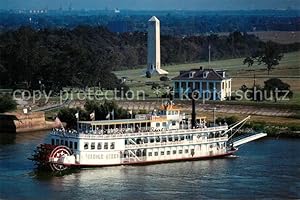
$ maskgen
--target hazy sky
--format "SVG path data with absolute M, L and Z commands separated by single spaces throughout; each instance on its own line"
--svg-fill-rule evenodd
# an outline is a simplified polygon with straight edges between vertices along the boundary
M 39 9 L 47 7 L 50 9 L 57 9 L 61 6 L 65 9 L 67 9 L 71 2 L 72 8 L 77 9 L 99 9 L 99 10 L 107 8 L 110 9 L 117 8 L 121 9 L 144 10 L 171 10 L 175 9 L 194 10 L 235 10 L 240 9 L 244 10 L 249 9 L 285 9 L 289 7 L 296 9 L 300 9 L 300 0 L 0 0 L 0 9 Z

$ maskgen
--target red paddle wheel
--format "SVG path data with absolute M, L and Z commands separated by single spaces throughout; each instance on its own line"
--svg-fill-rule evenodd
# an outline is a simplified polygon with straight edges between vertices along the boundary
M 33 155 L 30 159 L 34 161 L 38 168 L 39 169 L 44 169 L 48 170 L 50 169 L 53 171 L 62 171 L 67 169 L 68 167 L 59 163 L 60 159 L 65 156 L 68 156 L 72 154 L 72 152 L 68 147 L 64 146 L 53 145 L 47 144 L 40 144 L 42 145 L 38 146 Z

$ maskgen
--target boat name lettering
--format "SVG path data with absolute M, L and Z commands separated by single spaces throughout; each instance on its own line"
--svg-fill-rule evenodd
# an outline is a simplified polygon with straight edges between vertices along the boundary
M 115 159 L 119 157 L 119 155 L 117 154 L 87 154 L 85 155 L 87 159 Z

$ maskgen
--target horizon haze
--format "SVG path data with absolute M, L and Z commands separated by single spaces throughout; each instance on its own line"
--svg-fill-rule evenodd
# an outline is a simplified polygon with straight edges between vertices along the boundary
M 280 10 L 287 9 L 300 9 L 300 5 L 299 0 L 263 0 L 259 1 L 253 0 L 190 0 L 183 1 L 179 0 L 123 0 L 122 1 L 116 0 L 84 0 L 86 1 L 78 0 L 46 0 L 42 1 L 36 0 L 2 0 L 0 3 L 0 9 L 41 9 L 45 8 L 52 9 L 67 9 L 71 8 L 77 10 L 83 9 L 92 10 L 115 9 L 115 8 L 131 10 L 253 10 L 276 9 Z

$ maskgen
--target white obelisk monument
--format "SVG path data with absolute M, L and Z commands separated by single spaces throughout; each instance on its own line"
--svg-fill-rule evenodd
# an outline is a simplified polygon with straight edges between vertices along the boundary
M 160 45 L 160 21 L 154 16 L 150 18 L 148 22 L 148 34 L 147 49 L 148 53 L 147 58 L 147 71 L 151 73 L 151 74 L 155 73 L 160 74 L 168 74 L 168 72 L 164 70 L 161 69 L 161 64 Z

